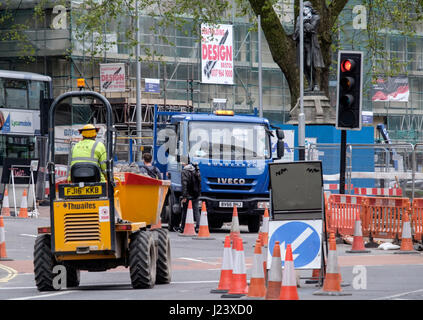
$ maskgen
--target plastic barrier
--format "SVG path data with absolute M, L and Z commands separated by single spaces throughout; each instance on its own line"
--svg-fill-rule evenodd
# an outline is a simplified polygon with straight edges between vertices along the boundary
M 393 198 L 371 197 L 367 197 L 363 203 L 364 211 L 364 215 L 362 218 L 363 235 L 372 238 L 400 239 L 402 230 L 402 222 L 401 220 L 404 213 L 410 210 L 410 202 L 408 198 Z
M 357 212 L 360 214 L 361 219 L 363 219 L 363 203 L 366 197 L 353 195 L 331 194 L 328 199 L 326 215 L 327 227 L 328 233 L 333 232 L 337 234 L 344 235 L 354 235 L 354 226 L 356 218 Z
M 412 213 L 411 217 L 412 231 L 414 235 L 414 239 L 417 240 L 422 240 L 423 228 L 423 198 L 416 198 L 413 200 L 412 207 Z

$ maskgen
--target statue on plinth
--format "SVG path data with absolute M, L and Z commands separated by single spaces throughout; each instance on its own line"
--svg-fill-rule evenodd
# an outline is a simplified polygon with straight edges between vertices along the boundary
M 310 1 L 304 1 L 303 10 L 304 52 L 304 72 L 308 85 L 307 91 L 320 91 L 319 86 L 316 80 L 317 68 L 321 68 L 325 67 L 322 55 L 318 39 L 317 33 L 320 21 L 320 17 L 317 11 L 313 9 L 312 5 Z M 299 58 L 300 24 L 300 15 L 297 19 L 295 31 L 292 38 L 297 42 L 297 64 L 300 64 Z

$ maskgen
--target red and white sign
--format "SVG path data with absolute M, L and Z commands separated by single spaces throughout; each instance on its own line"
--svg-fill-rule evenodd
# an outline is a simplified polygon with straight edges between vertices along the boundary
M 101 92 L 123 92 L 126 90 L 125 77 L 125 63 L 109 63 L 107 64 L 100 64 L 100 88 Z
M 207 24 L 201 24 L 201 57 L 202 83 L 217 84 L 233 84 L 233 25 L 223 25 L 211 26 Z
M 108 222 L 110 218 L 109 213 L 109 207 L 105 206 L 101 206 L 103 207 L 99 207 L 99 221 L 102 222 Z

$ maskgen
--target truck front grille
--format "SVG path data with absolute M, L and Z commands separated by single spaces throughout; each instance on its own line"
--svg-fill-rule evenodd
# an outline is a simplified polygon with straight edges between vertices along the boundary
M 100 241 L 100 231 L 99 218 L 98 213 L 66 213 L 64 221 L 64 228 L 65 242 L 88 241 Z
M 255 183 L 255 179 L 242 179 L 244 183 L 229 183 L 225 181 L 226 182 L 219 182 L 218 178 L 210 177 L 206 180 L 208 185 L 211 190 L 239 190 L 246 191 L 250 190 L 254 187 Z

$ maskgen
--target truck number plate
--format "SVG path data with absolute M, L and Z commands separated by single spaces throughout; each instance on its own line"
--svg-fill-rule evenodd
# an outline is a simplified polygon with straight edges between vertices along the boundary
M 235 204 L 237 208 L 242 208 L 243 206 L 243 202 L 219 202 L 219 207 L 224 208 L 230 208 L 234 207 Z
M 78 187 L 75 186 L 71 187 L 65 187 L 64 190 L 64 195 L 65 197 L 80 196 L 89 196 L 102 195 L 103 193 L 102 186 L 92 186 Z

